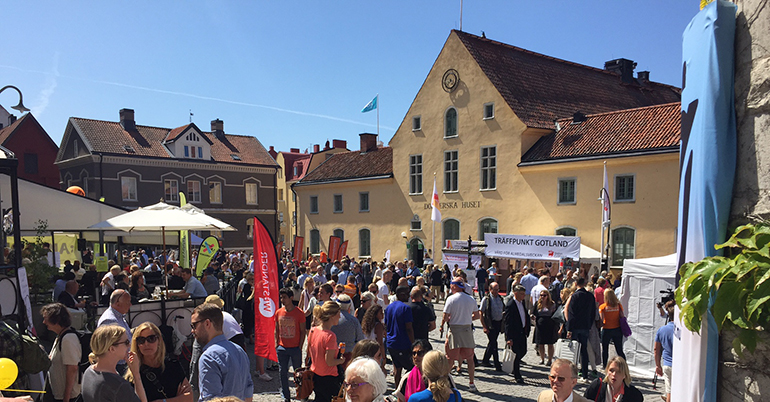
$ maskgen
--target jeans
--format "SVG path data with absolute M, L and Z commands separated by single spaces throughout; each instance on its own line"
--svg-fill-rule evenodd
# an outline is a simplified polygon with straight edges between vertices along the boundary
M 625 361 L 626 357 L 623 351 L 623 336 L 622 331 L 620 327 L 616 328 L 610 329 L 603 329 L 602 332 L 601 343 L 602 341 L 602 356 L 603 364 L 606 370 L 609 354 L 609 346 L 611 340 L 615 347 L 616 354 L 621 357 L 622 357 Z
M 580 345 L 581 372 L 580 374 L 583 378 L 587 378 L 588 374 L 589 359 L 588 352 L 588 343 L 589 331 L 588 329 L 584 330 L 572 330 L 572 339 L 578 341 Z
M 501 321 L 491 321 L 491 325 L 488 329 L 487 335 L 488 339 L 488 344 L 482 359 L 482 363 L 489 363 L 490 355 L 493 359 L 495 367 L 500 367 L 497 338 L 498 339 L 501 329 Z
M 289 362 L 291 359 L 291 365 L 295 371 L 302 366 L 301 356 L 302 358 L 302 352 L 300 347 L 290 348 L 285 348 L 279 345 L 277 348 L 277 354 L 279 366 L 279 371 L 281 386 L 281 392 L 284 400 L 291 400 L 291 395 L 289 387 Z

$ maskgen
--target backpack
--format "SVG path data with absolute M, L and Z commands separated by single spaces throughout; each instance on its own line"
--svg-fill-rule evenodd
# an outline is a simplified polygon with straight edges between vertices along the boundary
M 22 354 L 23 358 L 18 363 L 19 368 L 26 373 L 33 374 L 48 370 L 51 365 L 51 361 L 48 355 L 40 344 L 38 339 L 24 332 L 21 337 Z
M 79 378 L 80 383 L 82 380 L 82 375 L 91 364 L 89 360 L 89 355 L 91 352 L 90 342 L 92 333 L 80 332 L 72 328 L 69 328 L 60 334 L 58 338 L 59 342 L 58 344 L 59 352 L 61 352 L 62 345 L 61 340 L 66 334 L 73 333 L 78 337 L 81 347 L 81 357 L 78 364 Z

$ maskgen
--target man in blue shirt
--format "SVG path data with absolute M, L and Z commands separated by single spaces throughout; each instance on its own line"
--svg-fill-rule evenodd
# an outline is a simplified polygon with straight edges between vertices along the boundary
M 666 325 L 662 327 L 657 331 L 655 339 L 655 353 L 656 375 L 664 377 L 665 385 L 666 400 L 670 402 L 672 362 L 673 340 L 674 328 L 675 326 L 673 321 L 675 301 L 670 301 L 666 303 L 665 309 L 668 321 Z
M 399 385 L 401 378 L 401 374 L 403 367 L 409 371 L 413 368 L 413 364 L 410 354 L 411 346 L 414 341 L 413 323 L 413 317 L 411 308 L 405 303 L 408 301 L 410 292 L 409 287 L 405 286 L 400 286 L 396 288 L 396 296 L 397 300 L 389 304 L 385 310 L 385 322 L 387 333 L 385 347 L 386 345 L 395 369 L 394 376 L 394 383 Z
M 406 272 L 406 276 L 408 281 L 409 287 L 414 287 L 416 284 L 416 280 L 421 274 L 420 270 L 415 264 L 414 260 L 408 260 L 408 268 Z
M 526 268 L 527 275 L 523 276 L 520 283 L 525 289 L 526 295 L 530 295 L 532 290 L 538 283 L 538 277 L 534 273 L 534 268 L 530 267 L 528 268 L 524 267 Z M 527 297 L 526 302 L 527 311 L 530 311 L 532 306 L 531 300 Z
M 131 307 L 131 296 L 126 290 L 120 289 L 114 290 L 110 296 L 110 306 L 100 317 L 97 324 L 97 327 L 109 325 L 117 325 L 123 327 L 126 331 L 127 339 L 132 339 L 132 333 L 130 325 L 126 321 L 125 316 L 129 311 Z M 118 373 L 122 375 L 126 373 L 127 367 L 125 360 L 119 360 L 117 367 Z
M 208 296 L 208 293 L 203 285 L 192 273 L 191 269 L 187 268 L 183 268 L 181 273 L 181 277 L 186 283 L 184 287 L 183 292 L 177 294 L 178 297 L 185 298 L 189 297 L 192 298 L 204 298 Z
M 235 396 L 247 402 L 251 402 L 253 397 L 253 383 L 250 370 L 249 358 L 244 350 L 224 337 L 223 330 L 223 314 L 219 307 L 210 303 L 204 303 L 195 308 L 191 318 L 191 327 L 196 340 L 203 346 L 202 353 L 198 362 L 200 401 L 205 401 L 216 397 Z

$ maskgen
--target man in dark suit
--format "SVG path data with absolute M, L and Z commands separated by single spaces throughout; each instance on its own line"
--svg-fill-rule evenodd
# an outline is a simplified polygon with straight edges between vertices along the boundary
M 585 289 L 586 279 L 580 276 L 576 281 L 577 289 L 570 298 L 565 307 L 567 323 L 567 338 L 580 342 L 581 378 L 579 381 L 585 383 L 588 379 L 588 366 L 589 362 L 588 353 L 588 343 L 589 331 L 595 322 L 597 309 L 595 299 L 593 294 Z
M 531 326 L 530 321 L 525 302 L 526 294 L 526 289 L 521 285 L 516 285 L 513 289 L 513 295 L 506 297 L 503 317 L 503 321 L 506 343 L 511 348 L 515 355 L 513 369 L 513 373 L 516 383 L 520 384 L 524 384 L 524 380 L 520 372 L 520 368 L 521 362 L 527 351 L 527 340 Z
M 58 302 L 62 303 L 67 307 L 72 309 L 76 309 L 85 307 L 86 301 L 78 302 L 77 296 L 79 289 L 79 285 L 77 281 L 71 280 L 66 283 L 65 287 L 65 291 L 60 294 L 58 298 Z

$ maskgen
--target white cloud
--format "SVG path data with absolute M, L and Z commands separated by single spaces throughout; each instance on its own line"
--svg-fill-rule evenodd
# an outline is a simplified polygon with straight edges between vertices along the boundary
M 38 105 L 31 107 L 35 114 L 39 117 L 43 115 L 58 84 L 57 80 L 59 76 L 58 65 L 60 56 L 60 52 L 57 51 L 54 55 L 52 71 L 46 73 L 46 86 L 41 90 L 37 104 Z

